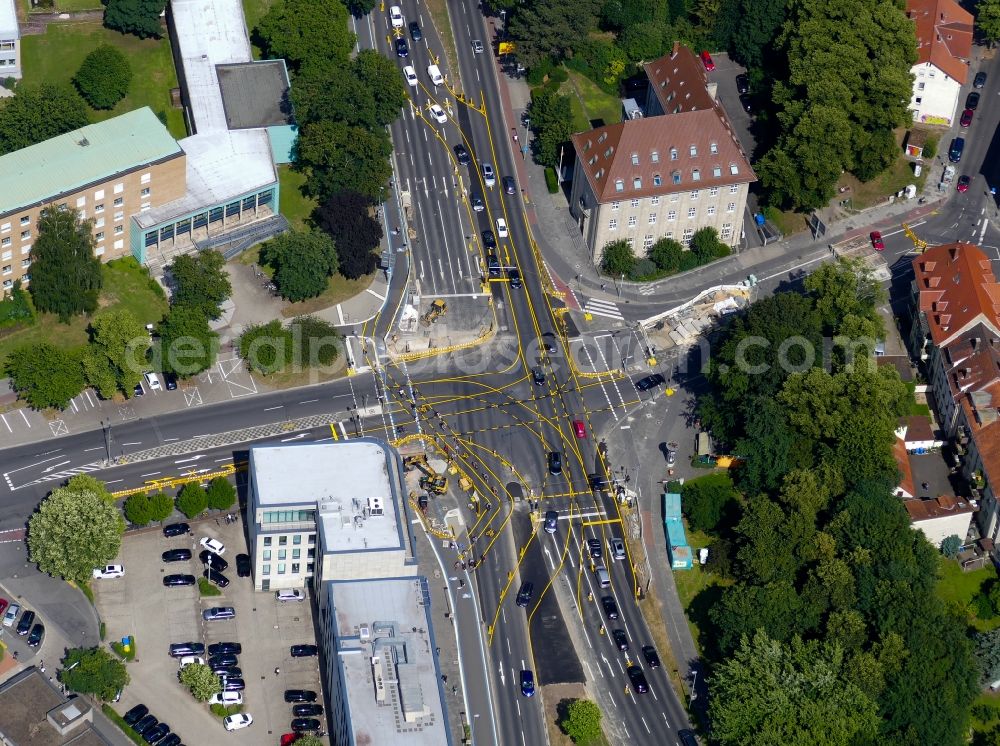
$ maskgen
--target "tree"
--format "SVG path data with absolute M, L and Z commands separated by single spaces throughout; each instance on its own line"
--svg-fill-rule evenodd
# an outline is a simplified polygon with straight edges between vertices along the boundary
M 98 293 L 102 285 L 102 273 L 100 262 L 94 253 L 94 244 L 91 221 L 81 221 L 76 210 L 48 205 L 40 212 L 37 228 L 37 237 L 32 247 L 31 281 L 30 290 L 35 307 L 41 312 L 56 313 L 64 323 L 72 316 L 92 312 L 97 308 Z
M 346 63 L 355 43 L 356 37 L 349 29 L 347 8 L 341 3 L 327 3 L 322 0 L 281 0 L 274 4 L 260 20 L 254 32 L 266 58 L 284 58 L 293 70 L 297 70 L 307 61 L 329 59 L 341 63 Z
M 404 83 L 393 62 L 374 50 L 361 50 L 349 66 L 329 58 L 311 60 L 301 68 L 295 79 L 295 86 L 291 94 L 297 119 L 300 125 L 324 121 L 335 121 L 346 125 L 362 127 L 374 133 L 383 134 L 382 128 L 396 120 L 407 99 Z
M 66 481 L 65 487 L 75 491 L 88 491 L 94 493 L 106 502 L 113 505 L 117 504 L 117 498 L 108 491 L 105 483 L 89 474 L 76 474 Z
M 280 320 L 275 319 L 265 324 L 251 325 L 245 328 L 239 339 L 239 354 L 245 361 L 250 370 L 266 375 L 285 369 L 292 361 L 294 351 L 291 331 L 283 326 Z
M 199 515 L 207 509 L 208 505 L 208 497 L 206 492 L 197 482 L 192 482 L 185 485 L 178 494 L 176 501 L 176 508 L 188 518 L 193 518 Z
M 632 247 L 623 239 L 605 244 L 602 254 L 601 268 L 605 274 L 616 278 L 622 275 L 630 275 L 635 263 L 635 257 Z
M 163 492 L 156 492 L 148 496 L 149 508 L 149 516 L 151 521 L 158 522 L 164 521 L 173 513 L 174 507 L 174 500 L 168 495 Z
M 79 583 L 89 582 L 93 569 L 107 564 L 118 555 L 125 526 L 117 507 L 92 490 L 75 488 L 68 485 L 51 492 L 28 521 L 28 546 L 30 559 L 38 565 L 40 571 Z
M 297 302 L 320 295 L 327 287 L 329 278 L 338 268 L 337 250 L 332 239 L 325 232 L 292 230 L 279 235 L 265 243 L 260 252 L 260 260 L 275 269 L 273 279 L 283 297 L 293 302 Z
M 979 632 L 974 635 L 974 647 L 975 653 L 974 658 L 978 665 L 980 686 L 985 688 L 994 682 L 1000 679 L 1000 629 L 995 629 L 983 632 Z
M 547 56 L 559 61 L 577 45 L 585 41 L 591 31 L 595 29 L 603 2 L 599 0 L 582 0 L 570 3 L 560 0 L 536 0 L 536 2 L 519 4 L 508 23 L 509 32 L 517 41 L 518 59 L 530 68 Z
M 313 316 L 302 316 L 293 320 L 290 328 L 296 349 L 296 360 L 298 364 L 310 367 L 329 366 L 333 364 L 337 358 L 341 347 L 341 337 L 335 326 L 331 323 Z
M 95 389 L 101 398 L 107 400 L 112 398 L 118 390 L 118 382 L 110 359 L 101 349 L 93 345 L 88 345 L 81 354 L 81 362 L 85 383 Z
M 683 246 L 677 240 L 666 238 L 661 238 L 649 249 L 648 256 L 661 271 L 671 274 L 678 272 L 681 265 L 681 258 L 684 252 Z
M 716 230 L 712 227 L 704 227 L 695 232 L 692 236 L 690 244 L 690 249 L 698 258 L 700 264 L 705 264 L 730 254 L 729 247 L 720 241 Z
M 133 525 L 138 526 L 146 526 L 151 520 L 151 513 L 149 496 L 144 493 L 138 493 L 132 495 L 127 498 L 123 506 L 126 519 Z
M 67 650 L 62 660 L 62 668 L 58 673 L 59 681 L 72 691 L 85 694 L 92 694 L 105 701 L 111 701 L 129 683 L 130 679 L 124 663 L 114 657 L 106 649 L 95 648 L 75 648 Z
M 219 251 L 210 250 L 189 254 L 180 254 L 168 268 L 173 293 L 171 304 L 177 306 L 186 306 L 199 309 L 209 319 L 219 319 L 222 304 L 231 295 L 232 289 L 229 277 L 225 270 L 225 259 Z
M 601 725 L 602 714 L 600 708 L 592 700 L 576 699 L 569 703 L 566 711 L 567 717 L 559 723 L 563 731 L 576 743 L 590 743 L 600 738 L 602 734 Z
M 372 200 L 379 199 L 392 172 L 389 160 L 391 153 L 391 144 L 384 132 L 373 132 L 343 123 L 324 120 L 302 126 L 298 143 L 298 157 L 301 165 L 308 168 L 308 191 L 323 202 L 336 192 L 354 189 Z
M 372 206 L 369 198 L 355 191 L 349 190 L 334 193 L 322 204 L 316 208 L 313 217 L 316 225 L 331 236 L 339 258 L 340 272 L 349 279 L 357 279 L 372 272 L 375 267 L 375 251 L 384 234 L 381 225 L 371 214 Z
M 976 26 L 983 37 L 990 45 L 995 44 L 1000 38 L 1000 0 L 979 0 L 977 7 L 977 11 L 975 20 Z
M 544 86 L 533 90 L 529 111 L 531 126 L 536 135 L 533 146 L 535 158 L 540 164 L 554 168 L 559 166 L 560 147 L 569 139 L 572 131 L 572 115 L 569 98 L 556 92 L 550 88 Z
M 962 546 L 962 541 L 959 536 L 954 534 L 945 538 L 940 545 L 940 550 L 943 555 L 950 559 L 954 559 L 958 554 Z
M 760 68 L 763 62 L 765 50 L 769 48 L 777 35 L 785 16 L 787 0 L 736 0 L 736 8 L 730 13 L 722 12 L 717 18 L 717 22 L 723 22 L 728 19 L 735 20 L 738 24 L 729 43 L 734 57 L 749 68 Z
M 162 25 L 160 16 L 166 5 L 166 0 L 107 0 L 104 17 L 104 25 L 108 28 L 143 38 L 157 38 L 161 35 Z
M 877 703 L 856 684 L 846 667 L 843 653 L 837 646 L 817 641 L 804 642 L 795 637 L 788 646 L 758 631 L 751 641 L 745 638 L 732 658 L 718 665 L 710 683 L 712 694 L 710 710 L 714 738 L 721 744 L 771 743 L 822 743 L 832 746 L 871 741 L 878 731 L 879 716 Z
M 352 68 L 354 74 L 363 88 L 368 91 L 371 101 L 372 120 L 375 127 L 385 127 L 396 120 L 407 101 L 405 87 L 396 64 L 375 49 L 362 49 L 354 58 Z
M 188 687 L 193 697 L 200 702 L 204 702 L 208 700 L 214 695 L 223 690 L 220 679 L 208 665 L 194 663 L 181 668 L 177 676 L 181 683 Z
M 150 344 L 150 338 L 141 322 L 127 309 L 103 313 L 91 323 L 91 348 L 103 354 L 109 361 L 108 367 L 114 375 L 117 388 L 128 396 L 132 396 L 136 385 L 140 382 L 146 363 L 146 357 Z M 88 351 L 88 359 L 95 353 Z M 105 366 L 99 366 L 103 372 Z M 103 376 L 98 380 L 103 383 Z
M 815 297 L 815 305 L 823 323 L 824 333 L 831 336 L 837 334 L 848 315 L 876 320 L 880 318 L 875 308 L 887 299 L 887 295 L 868 265 L 861 260 L 840 258 L 836 262 L 823 264 L 805 278 L 804 287 Z
M 727 514 L 734 512 L 736 494 L 728 475 L 721 475 L 721 479 L 713 475 L 696 479 L 685 483 L 682 490 L 682 504 L 684 513 L 693 529 L 709 533 L 714 533 Z
M 209 484 L 207 491 L 207 504 L 209 508 L 217 510 L 227 510 L 232 507 L 236 500 L 236 489 L 229 481 L 222 477 L 215 477 Z
M 208 321 L 203 313 L 203 309 L 174 305 L 159 326 L 163 368 L 185 378 L 198 374 L 212 365 L 218 350 L 218 334 L 209 328 Z
M 855 161 L 853 172 L 862 182 L 869 182 L 893 164 L 899 155 L 900 147 L 896 141 L 893 131 L 883 127 L 868 133 L 862 146 L 856 150 Z
M 19 86 L 16 97 L 5 99 L 0 111 L 0 154 L 6 154 L 29 146 L 85 126 L 89 121 L 86 104 L 73 87 L 65 84 L 43 84 L 39 87 Z M 32 285 L 35 277 L 35 263 L 32 267 Z M 37 241 L 32 252 L 37 252 Z
M 8 358 L 6 371 L 12 388 L 22 400 L 35 409 L 55 408 L 64 409 L 72 399 L 83 391 L 85 385 L 82 367 L 78 355 L 42 342 L 23 346 L 14 350 Z
M 132 73 L 127 57 L 116 47 L 106 44 L 102 44 L 88 54 L 72 80 L 83 97 L 94 109 L 111 109 L 127 95 L 131 81 Z
M 360 18 L 366 15 L 372 11 L 376 4 L 376 0 L 348 0 L 345 4 L 349 12 L 356 18 Z M 300 738 L 297 742 L 304 742 L 304 739 Z

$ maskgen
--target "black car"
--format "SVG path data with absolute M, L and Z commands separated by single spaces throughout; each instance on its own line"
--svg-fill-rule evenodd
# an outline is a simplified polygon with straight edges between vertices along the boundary
M 983 88 L 985 84 L 987 77 L 987 72 L 980 72 L 975 76 L 973 84 L 974 88 Z
M 454 145 L 454 151 L 457 162 L 462 165 L 468 165 L 471 161 L 469 153 L 465 146 L 463 144 Z
M 209 647 L 210 657 L 208 661 L 208 665 L 213 668 L 218 667 L 228 667 L 237 665 L 238 662 L 237 655 L 233 653 L 221 653 L 211 654 L 212 646 Z
M 315 702 L 317 698 L 317 693 L 313 691 L 307 690 L 290 689 L 284 691 L 284 701 L 289 703 L 302 702 Z
M 125 714 L 122 718 L 125 723 L 130 726 L 135 725 L 138 721 L 149 713 L 148 707 L 143 704 L 138 704 L 125 713 Z
M 161 556 L 162 561 L 166 563 L 177 562 L 190 560 L 192 556 L 191 550 L 186 548 L 178 548 L 163 552 Z
M 597 559 L 601 559 L 603 555 L 602 543 L 597 538 L 592 538 L 587 540 L 588 553 L 591 558 Z
M 562 454 L 559 452 L 549 452 L 547 459 L 549 472 L 554 475 L 558 475 L 561 474 L 562 468 Z
M 647 645 L 642 647 L 642 652 L 648 666 L 652 669 L 660 667 L 661 663 L 656 650 L 652 645 Z
M 487 230 L 482 231 L 482 239 L 484 247 L 488 249 L 492 249 L 496 248 L 496 240 L 495 235 L 492 230 L 487 229 Z
M 973 91 L 968 94 L 965 105 L 965 108 L 971 110 L 976 110 L 978 106 L 980 99 L 980 93 Z
M 167 587 L 178 586 L 190 586 L 195 585 L 196 581 L 195 576 L 188 574 L 173 574 L 171 575 L 167 575 L 162 578 L 163 585 Z
M 316 704 L 300 704 L 292 706 L 292 714 L 297 717 L 301 717 L 321 715 L 323 714 L 323 706 Z
M 421 29 L 419 25 L 416 21 L 409 22 L 409 30 L 411 38 L 415 42 L 421 41 L 423 38 Z
M 211 670 L 216 676 L 237 679 L 242 679 L 242 670 L 237 666 L 210 666 Z
M 245 681 L 241 678 L 226 678 L 223 687 L 223 691 L 243 691 L 245 688 Z
M 27 635 L 31 629 L 36 616 L 35 612 L 31 611 L 25 611 L 22 615 L 20 620 L 16 628 L 16 631 L 19 636 Z
M 157 746 L 182 746 L 180 737 L 173 733 L 169 733 Z
M 134 388 L 134 396 L 143 396 L 145 392 L 141 384 L 142 383 L 137 383 Z
M 736 76 L 736 84 L 737 90 L 739 94 L 745 94 L 749 93 L 749 82 L 748 78 L 746 74 L 740 74 Z
M 220 572 L 214 569 L 205 569 L 201 575 L 220 588 L 226 588 L 230 582 L 226 576 Z
M 516 193 L 516 182 L 513 177 L 508 175 L 502 178 L 502 183 L 504 191 L 507 195 L 512 195 Z
M 470 198 L 470 204 L 472 208 L 475 212 L 482 212 L 485 208 L 482 198 L 477 194 L 472 194 Z
M 590 486 L 592 490 L 607 490 L 611 486 L 611 482 L 606 476 L 598 474 L 592 474 L 588 475 Z
M 173 657 L 200 656 L 204 654 L 205 650 L 205 645 L 200 642 L 184 642 L 180 643 L 174 643 L 169 646 L 169 655 Z
M 178 379 L 175 373 L 169 372 L 164 372 L 165 386 L 167 390 L 176 390 L 178 383 Z
M 296 718 L 291 721 L 291 729 L 294 731 L 307 731 L 318 730 L 321 724 L 319 720 L 314 718 Z
M 644 674 L 638 665 L 628 666 L 627 672 L 632 686 L 637 693 L 646 693 L 648 690 L 648 685 Z
M 665 383 L 665 379 L 663 375 L 657 373 L 643 378 L 636 382 L 635 386 L 638 391 L 646 391 L 659 385 L 663 385 Z
M 604 611 L 607 618 L 613 620 L 619 618 L 619 613 L 617 605 L 613 597 L 611 596 L 603 596 L 601 599 L 601 603 Z
M 522 284 L 521 276 L 519 270 L 515 268 L 509 268 L 507 271 L 508 277 L 511 287 L 516 288 L 520 288 Z
M 534 368 L 532 371 L 532 375 L 534 383 L 540 385 L 544 384 L 546 381 L 546 376 L 543 370 L 539 368 Z
M 499 262 L 496 256 L 490 253 L 487 258 L 488 273 L 490 277 L 499 277 L 501 271 Z
M 629 644 L 627 635 L 623 629 L 614 629 L 612 632 L 612 638 L 616 646 L 619 650 L 624 652 L 629 650 Z
M 27 643 L 28 647 L 38 647 L 43 639 L 45 631 L 44 625 L 41 623 L 36 623 L 33 627 L 27 639 Z
M 521 585 L 516 597 L 516 605 L 519 607 L 527 607 L 532 598 L 533 592 L 533 583 L 526 581 Z
M 142 737 L 149 744 L 155 744 L 165 737 L 170 731 L 170 727 L 165 723 L 160 723 L 155 727 L 145 732 Z
M 203 565 L 210 565 L 213 569 L 221 572 L 226 570 L 229 567 L 228 562 L 218 555 L 206 549 L 200 552 L 198 556 L 200 561 Z
M 749 95 L 745 94 L 740 94 L 739 98 L 742 108 L 748 113 L 752 113 L 752 106 L 751 101 Z
M 242 645 L 237 642 L 220 642 L 208 645 L 208 652 L 210 656 L 214 656 L 228 654 L 238 655 L 242 653 Z
M 291 657 L 307 657 L 316 656 L 318 653 L 318 648 L 316 645 L 306 644 L 298 644 L 290 646 L 290 653 Z
M 395 42 L 395 50 L 398 57 L 402 58 L 406 58 L 409 54 L 409 50 L 407 42 L 405 38 L 397 38 Z
M 141 735 L 154 728 L 159 722 L 157 718 L 151 714 L 147 714 L 132 726 L 135 732 Z
M 960 162 L 964 149 L 965 142 L 964 138 L 959 137 L 952 139 L 949 150 L 949 162 L 956 163 Z
M 182 522 L 164 526 L 162 530 L 164 537 L 174 537 L 184 535 L 190 532 L 189 524 Z
M 238 577 L 250 577 L 251 575 L 252 567 L 249 555 L 245 554 L 237 554 L 236 559 L 237 573 Z

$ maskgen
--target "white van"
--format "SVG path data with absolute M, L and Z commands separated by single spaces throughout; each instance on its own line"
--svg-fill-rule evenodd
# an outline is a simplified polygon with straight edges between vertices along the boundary
M 300 602 L 304 600 L 304 592 L 298 589 L 284 589 L 275 591 L 275 599 L 281 602 L 298 601 Z
M 608 573 L 607 568 L 603 565 L 597 565 L 594 572 L 601 588 L 608 588 L 611 584 L 610 577 Z
M 443 84 L 444 80 L 439 68 L 437 64 L 432 64 L 427 67 L 427 73 L 433 85 L 437 86 Z

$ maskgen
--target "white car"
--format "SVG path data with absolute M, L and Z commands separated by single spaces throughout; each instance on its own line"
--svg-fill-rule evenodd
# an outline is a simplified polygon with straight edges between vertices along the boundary
M 92 576 L 96 579 L 109 579 L 120 578 L 124 576 L 125 570 L 123 565 L 108 565 L 102 568 L 94 568 Z
M 497 218 L 496 220 L 497 236 L 500 238 L 505 238 L 509 236 L 509 234 L 506 222 L 504 218 Z
M 447 116 L 441 107 L 437 104 L 433 104 L 430 108 L 430 112 L 433 118 L 439 123 L 446 123 L 448 120 Z
M 490 163 L 484 162 L 481 165 L 481 169 L 486 186 L 492 188 L 496 184 L 495 173 L 493 167 Z
M 243 694 L 239 691 L 224 691 L 214 694 L 208 701 L 209 705 L 218 704 L 226 706 L 236 705 L 238 706 L 243 704 Z
M 394 28 L 403 28 L 404 24 L 404 18 L 400 6 L 391 6 L 389 10 L 391 25 Z
M 411 87 L 418 87 L 418 79 L 414 67 L 410 66 L 403 66 L 403 74 L 407 84 Z
M 152 391 L 157 391 L 161 390 L 161 385 L 158 377 L 155 372 L 148 372 L 143 375 L 146 381 Z
M 8 608 L 3 618 L 3 622 L 2 623 L 4 627 L 12 627 L 21 610 L 21 606 L 16 603 L 12 603 Z
M 216 539 L 208 537 L 203 537 L 200 542 L 200 545 L 204 548 L 220 556 L 225 553 L 225 547 L 223 543 Z
M 275 596 L 277 600 L 282 602 L 295 601 L 301 602 L 305 599 L 303 592 L 298 589 L 283 589 L 275 592 Z
M 443 84 L 444 80 L 439 68 L 437 64 L 432 64 L 427 67 L 427 73 L 433 85 L 437 86 Z
M 223 721 L 224 726 L 227 731 L 234 731 L 248 727 L 253 724 L 253 719 L 251 715 L 244 713 L 237 713 L 239 714 L 230 715 L 224 718 Z
M 185 656 L 180 659 L 179 664 L 179 668 L 182 669 L 190 665 L 204 665 L 204 658 L 197 656 Z

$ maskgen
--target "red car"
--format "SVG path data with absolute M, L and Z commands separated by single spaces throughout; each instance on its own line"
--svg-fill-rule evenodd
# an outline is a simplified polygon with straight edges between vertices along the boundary
M 286 733 L 281 736 L 280 742 L 280 746 L 288 746 L 298 740 L 301 734 L 299 733 Z
M 960 123 L 961 127 L 969 127 L 973 119 L 974 113 L 974 109 L 965 109 L 962 114 L 960 119 Z
M 968 175 L 963 175 L 958 179 L 957 186 L 957 192 L 966 192 L 970 185 L 971 179 Z M 2 610 L 1 606 L 0 610 Z
M 586 437 L 586 432 L 584 423 L 580 420 L 574 420 L 572 424 L 576 437 L 582 439 Z
M 0 598 L 0 617 L 4 614 L 9 604 L 7 600 L 3 598 Z
M 878 231 L 874 231 L 870 233 L 870 239 L 872 243 L 873 248 L 878 251 L 882 251 L 885 248 L 881 233 Z
M 714 71 L 715 67 L 714 63 L 708 51 L 703 51 L 700 53 L 700 57 L 707 71 Z

